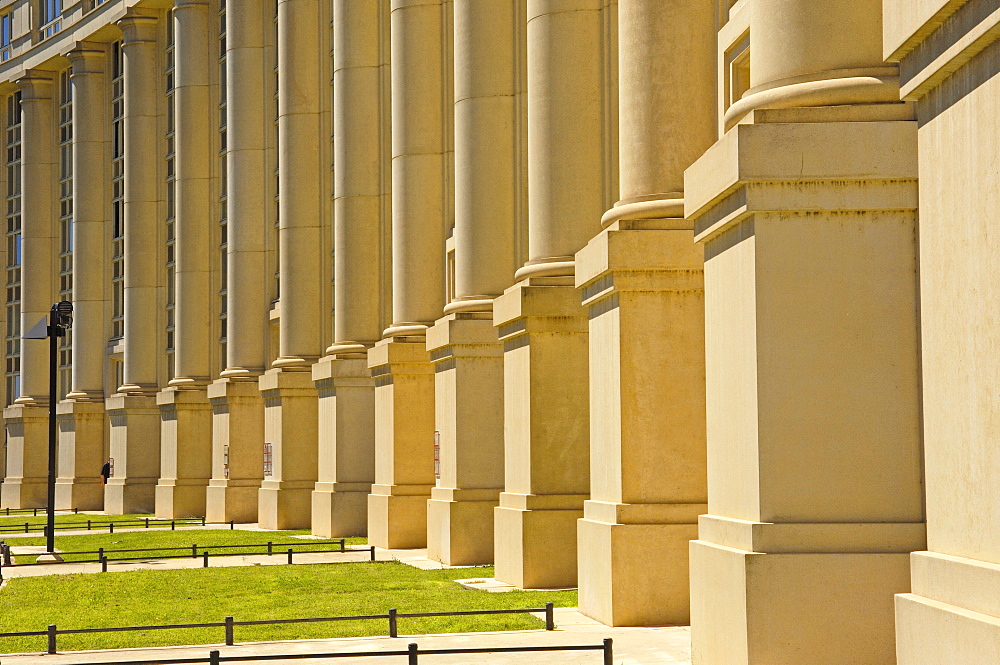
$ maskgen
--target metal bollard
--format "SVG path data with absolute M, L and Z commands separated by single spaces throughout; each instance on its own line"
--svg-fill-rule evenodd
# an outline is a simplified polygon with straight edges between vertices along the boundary
M 149 527 L 149 517 L 145 518 L 145 528 L 148 529 Z
M 203 567 L 208 569 L 209 565 L 209 552 L 207 549 L 203 554 Z
M 234 530 L 234 520 L 231 520 L 230 523 L 230 530 Z
M 91 521 L 89 518 L 87 521 L 87 529 L 88 531 L 91 530 Z
M 287 563 L 292 565 L 293 561 L 293 551 L 290 547 L 287 551 Z
M 555 629 L 554 618 L 554 604 L 551 602 L 546 602 L 545 607 L 545 630 L 551 631 Z
M 268 556 L 272 555 L 272 545 L 273 545 L 272 541 L 268 541 L 267 544 L 267 554 Z
M 33 513 L 31 514 L 35 517 L 37 517 L 38 513 L 37 510 L 38 510 L 37 508 L 33 508 Z
M 56 641 L 57 631 L 56 625 L 53 624 L 49 625 L 47 630 L 48 642 L 48 654 L 53 654 L 57 653 L 56 645 Z
M 389 636 L 393 638 L 398 637 L 397 614 L 397 610 L 394 608 L 388 610 L 389 632 Z
M 417 665 L 418 661 L 418 645 L 415 643 L 410 643 L 408 646 L 408 665 Z
M 375 546 L 370 546 L 370 559 L 373 563 L 376 559 Z
M 171 529 L 172 531 L 175 530 L 175 521 L 173 520 L 171 520 Z
M 220 661 L 220 652 L 217 650 L 211 650 L 209 656 L 209 661 L 210 665 L 219 665 Z
M 197 546 L 196 544 L 192 544 L 192 558 L 197 558 Z
M 102 568 L 102 572 L 107 572 L 107 557 L 102 554 L 100 557 L 100 560 Z
M 30 524 L 26 523 L 24 525 L 24 531 L 25 533 L 29 533 L 29 525 Z
M 114 524 L 115 523 L 111 522 L 109 524 L 109 533 L 113 533 L 114 531 Z
M 604 648 L 603 653 L 603 661 L 604 665 L 613 665 L 613 657 L 612 638 L 605 638 L 603 641 Z
M 201 525 L 204 526 L 206 525 L 206 518 L 207 517 L 203 516 L 201 518 Z
M 225 644 L 228 646 L 232 646 L 234 643 L 234 618 L 231 616 L 226 616 L 225 619 Z
M 346 539 L 341 538 L 340 543 L 340 552 L 343 552 L 342 553 L 346 551 Z

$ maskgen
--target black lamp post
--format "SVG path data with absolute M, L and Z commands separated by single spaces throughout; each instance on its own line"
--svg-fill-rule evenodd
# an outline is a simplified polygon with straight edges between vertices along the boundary
M 68 301 L 60 301 L 51 307 L 48 325 L 43 328 L 44 318 L 23 337 L 27 339 L 41 339 L 47 337 L 49 341 L 49 411 L 48 434 L 48 476 L 47 499 L 46 556 L 58 558 L 54 546 L 55 515 L 56 449 L 57 435 L 56 409 L 58 397 L 57 379 L 58 371 L 58 352 L 59 338 L 64 337 L 72 324 L 73 304 Z

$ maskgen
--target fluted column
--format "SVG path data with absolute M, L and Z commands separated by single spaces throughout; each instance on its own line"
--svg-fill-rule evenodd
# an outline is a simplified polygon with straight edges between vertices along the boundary
M 175 120 L 176 264 L 175 276 L 176 300 L 174 375 L 167 388 L 156 395 L 161 414 L 161 476 L 156 488 L 156 513 L 158 517 L 169 518 L 205 514 L 206 499 L 205 492 L 211 473 L 212 443 L 212 415 L 205 389 L 211 375 L 210 360 L 212 308 L 209 255 L 214 224 L 210 174 L 213 144 L 209 128 L 214 127 L 209 84 L 210 60 L 209 5 L 207 0 L 176 0 L 173 12 L 175 43 L 175 74 L 174 105 Z
M 56 489 L 56 508 L 103 509 L 103 488 L 97 471 L 105 461 L 104 362 L 109 329 L 104 313 L 107 305 L 105 222 L 107 185 L 104 169 L 94 167 L 105 162 L 107 127 L 107 47 L 103 44 L 82 42 L 67 54 L 72 68 L 70 80 L 73 100 L 73 227 L 75 260 L 73 270 L 74 323 L 72 341 L 72 388 L 65 401 L 58 405 L 59 433 L 58 473 Z
M 697 516 L 706 511 L 703 260 L 689 224 L 683 220 L 683 171 L 715 140 L 715 15 L 710 4 L 697 1 L 619 0 L 620 201 L 603 216 L 605 228 L 576 257 L 576 282 L 589 313 L 591 498 L 584 505 L 584 519 L 578 523 L 581 611 L 611 625 L 685 624 L 689 621 L 688 542 L 697 536 Z
M 248 522 L 257 520 L 257 495 L 263 475 L 264 409 L 257 382 L 266 365 L 265 337 L 270 303 L 266 254 L 270 200 L 267 152 L 272 102 L 267 92 L 271 87 L 266 35 L 271 28 L 268 0 L 227 0 L 226 22 L 227 144 L 228 277 L 227 282 L 227 367 L 207 391 L 213 407 L 213 453 L 212 476 L 207 492 L 206 517 L 212 522 Z
M 718 33 L 733 38 L 750 28 L 750 90 L 725 111 L 726 134 L 685 172 L 685 210 L 704 249 L 708 512 L 699 517 L 698 539 L 690 544 L 692 659 L 702 664 L 895 663 L 894 594 L 909 591 L 909 551 L 925 547 L 921 412 L 917 210 L 917 128 L 912 109 L 898 102 L 896 69 L 882 64 L 881 3 L 855 0 L 814 3 L 785 0 L 755 0 L 731 18 L 736 26 Z
M 448 0 L 417 1 L 391 0 L 392 143 L 392 326 L 384 332 L 384 338 L 369 352 L 368 363 L 376 378 L 376 449 L 375 480 L 369 500 L 369 541 L 383 547 L 423 547 L 426 543 L 426 504 L 433 483 L 434 377 L 424 338 L 427 327 L 440 316 L 445 302 L 445 236 L 452 220 L 451 167 L 453 92 L 448 74 L 451 68 L 452 3 Z
M 455 297 L 444 309 L 445 315 L 428 331 L 427 346 L 435 361 L 435 425 L 440 437 L 440 476 L 428 506 L 428 557 L 453 565 L 491 563 L 493 559 L 493 511 L 503 487 L 503 364 L 502 348 L 492 318 L 493 299 L 514 281 L 526 213 L 524 148 L 525 119 L 525 1 L 482 3 L 471 0 L 455 0 Z
M 383 261 L 390 217 L 389 139 L 390 131 L 388 83 L 388 3 L 338 0 L 334 4 L 334 120 L 336 179 L 334 196 L 335 288 L 336 310 L 334 344 L 327 349 L 327 356 L 313 367 L 313 378 L 319 391 L 319 423 L 318 480 L 313 494 L 312 527 L 315 534 L 332 537 L 367 534 L 367 497 L 374 479 L 375 390 L 365 353 L 381 336 L 383 304 L 390 296 L 381 290 L 388 274 Z
M 55 184 L 57 180 L 53 131 L 53 82 L 51 73 L 30 70 L 17 83 L 21 93 L 21 197 L 22 207 L 21 260 L 21 332 L 25 333 L 42 318 L 46 318 L 53 303 L 56 291 L 53 275 L 57 274 L 55 255 Z M 21 340 L 21 395 L 3 413 L 8 430 L 6 478 L 0 490 L 0 502 L 5 507 L 40 507 L 46 505 L 47 468 L 48 349 L 46 340 Z
M 329 254 L 324 248 L 323 220 L 329 203 L 324 199 L 323 181 L 330 169 L 323 159 L 323 145 L 330 142 L 322 128 L 322 99 L 328 90 L 322 62 L 329 56 L 322 35 L 329 30 L 322 20 L 319 0 L 278 0 L 278 124 L 280 143 L 277 147 L 280 177 L 279 194 L 280 295 L 278 305 L 280 316 L 279 357 L 259 382 L 265 401 L 265 435 L 273 447 L 273 475 L 263 481 L 259 495 L 259 523 L 266 528 L 302 528 L 310 526 L 311 492 L 317 477 L 317 397 L 309 370 L 323 351 L 322 337 L 325 301 L 322 296 L 324 264 Z
M 158 278 L 161 267 L 158 226 L 158 191 L 160 171 L 161 142 L 158 130 L 158 100 L 161 77 L 158 65 L 158 21 L 155 15 L 128 14 L 118 22 L 123 32 L 124 88 L 124 355 L 124 385 L 106 403 L 111 423 L 111 455 L 115 460 L 115 474 L 105 489 L 105 511 L 113 514 L 151 512 L 154 508 L 154 488 L 160 474 L 160 424 L 155 395 L 157 387 L 161 337 L 159 329 Z
M 574 285 L 574 256 L 599 229 L 601 214 L 617 199 L 616 98 L 617 2 L 610 0 L 571 0 L 557 3 L 527 0 L 529 257 L 516 276 L 520 281 L 494 301 L 494 322 L 504 346 L 505 488 L 495 513 L 496 578 L 526 588 L 576 585 L 576 524 L 589 493 L 588 353 L 587 318 Z

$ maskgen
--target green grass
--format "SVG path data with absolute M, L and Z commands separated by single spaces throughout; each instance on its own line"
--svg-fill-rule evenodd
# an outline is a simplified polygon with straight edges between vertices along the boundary
M 316 546 L 306 547 L 311 544 L 334 541 L 296 538 L 292 536 L 308 534 L 309 530 L 281 531 L 214 530 L 200 530 L 168 531 L 150 529 L 136 532 L 100 533 L 72 536 L 60 536 L 57 530 L 56 549 L 63 552 L 123 549 L 186 547 L 196 544 L 201 548 L 223 545 L 260 545 L 270 541 L 274 543 L 300 543 L 304 546 L 293 548 L 297 552 L 322 548 Z M 13 547 L 32 545 L 39 546 L 45 545 L 44 537 L 10 539 L 9 544 Z M 156 552 L 125 554 L 108 553 L 109 559 L 138 556 L 177 555 L 183 552 L 162 551 Z M 64 555 L 64 560 L 95 560 L 97 555 Z M 38 555 L 20 555 L 15 557 L 15 563 L 32 563 Z M 250 549 L 227 549 L 219 552 L 264 553 L 260 548 Z M 364 538 L 347 538 L 347 545 L 361 545 L 368 541 Z
M 144 514 L 114 515 L 60 513 L 56 513 L 55 517 L 57 525 L 66 524 L 85 524 L 88 520 L 95 524 L 106 524 L 113 521 L 115 522 L 127 520 L 142 520 L 148 517 L 152 523 L 155 519 L 154 515 Z M 30 514 L 14 514 L 7 516 L 0 513 L 0 527 L 11 527 L 22 526 L 26 523 L 33 525 L 46 523 L 47 518 L 43 511 L 37 517 Z M 169 525 L 169 519 L 165 522 Z
M 426 571 L 395 562 L 124 572 L 95 575 L 63 575 L 9 580 L 0 597 L 0 632 L 43 630 L 50 623 L 62 628 L 80 628 L 222 621 L 227 614 L 241 620 L 381 614 L 391 608 L 411 612 L 542 607 L 547 600 L 558 606 L 577 606 L 576 591 L 490 593 L 465 589 L 454 583 L 453 579 L 493 577 L 493 567 L 464 568 Z M 207 628 L 59 636 L 59 651 L 223 642 L 223 628 Z M 236 627 L 236 642 L 358 636 L 387 635 L 387 620 Z M 399 634 L 535 629 L 543 627 L 542 621 L 529 615 L 509 615 L 399 619 Z M 45 637 L 0 638 L 0 652 L 44 651 Z

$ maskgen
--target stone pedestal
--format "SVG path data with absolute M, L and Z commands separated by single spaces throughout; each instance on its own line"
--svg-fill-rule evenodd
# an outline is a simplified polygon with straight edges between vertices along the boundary
M 160 418 L 155 396 L 115 394 L 108 398 L 105 405 L 110 424 L 110 457 L 114 459 L 113 475 L 105 486 L 104 513 L 111 514 L 153 513 L 155 506 L 155 487 L 160 475 Z
M 428 557 L 449 565 L 489 564 L 493 562 L 493 512 L 503 488 L 504 433 L 503 410 L 503 363 L 502 348 L 493 325 L 491 312 L 450 314 L 428 330 L 426 346 L 434 363 L 435 421 L 439 436 L 440 475 L 428 501 L 427 538 Z
M 589 316 L 591 500 L 584 504 L 584 519 L 579 522 L 580 611 L 609 625 L 685 625 L 689 622 L 688 542 L 697 536 L 697 516 L 707 511 L 704 375 L 704 304 L 702 251 L 683 219 L 617 220 L 577 254 L 577 283 Z
M 234 522 L 250 523 L 258 520 L 258 494 L 263 476 L 264 406 L 256 376 L 251 380 L 220 379 L 208 386 L 207 394 L 212 410 L 212 477 L 206 490 L 206 521 L 214 523 Z
M 264 403 L 264 427 L 265 443 L 271 443 L 272 468 L 270 477 L 265 474 L 258 495 L 258 522 L 262 529 L 305 529 L 310 527 L 311 494 L 317 478 L 317 402 L 316 391 L 309 371 L 272 369 L 259 378 L 259 387 Z
M 575 587 L 577 579 L 576 520 L 583 516 L 583 505 L 589 494 L 588 346 L 587 319 L 572 277 L 533 278 L 516 283 L 494 302 L 494 321 L 504 348 L 505 488 L 495 512 L 495 558 L 497 579 L 525 588 Z
M 104 490 L 100 473 L 101 467 L 107 459 L 104 437 L 106 416 L 103 402 L 74 401 L 63 401 L 57 405 L 58 448 L 55 508 L 59 509 L 103 510 Z
M 908 115 L 904 105 L 755 110 L 685 172 L 686 209 L 705 254 L 709 514 L 699 518 L 699 539 L 690 545 L 693 660 L 700 664 L 794 665 L 879 664 L 895 662 L 893 594 L 909 590 L 908 553 L 924 545 L 919 372 L 916 210 L 917 196 L 916 122 L 886 120 L 890 114 Z
M 4 409 L 3 415 L 7 432 L 6 455 L 6 475 L 0 489 L 0 508 L 39 508 L 47 506 L 48 411 L 45 405 L 27 405 L 15 404 Z
M 368 498 L 368 538 L 372 545 L 393 549 L 419 548 L 427 546 L 427 503 L 434 480 L 433 459 L 434 424 L 434 372 L 422 335 L 382 339 L 368 354 L 368 364 L 375 382 L 375 483 Z
M 206 515 L 206 489 L 212 469 L 212 416 L 211 407 L 204 389 L 185 389 L 169 388 L 158 393 L 156 400 L 160 409 L 161 421 L 161 450 L 160 477 L 156 489 L 156 516 L 162 518 L 201 517 Z
M 319 394 L 319 419 L 318 480 L 312 494 L 312 531 L 314 535 L 332 538 L 367 535 L 368 525 L 368 495 L 375 477 L 375 385 L 364 354 L 349 354 L 344 356 L 324 358 L 313 367 L 312 376 Z

